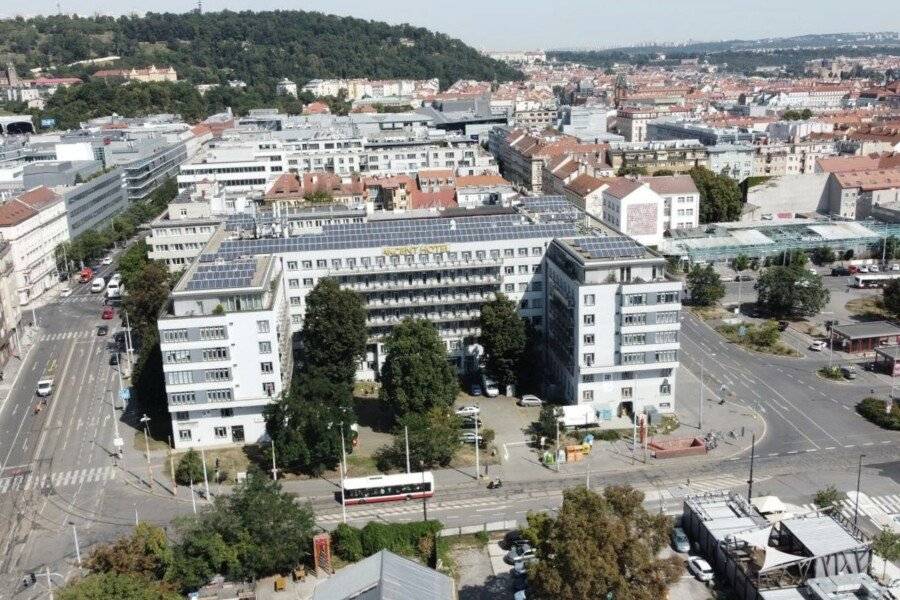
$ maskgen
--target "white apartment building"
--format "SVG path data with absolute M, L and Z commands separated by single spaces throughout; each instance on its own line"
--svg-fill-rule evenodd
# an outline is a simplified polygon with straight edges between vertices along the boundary
M 547 304 L 548 375 L 555 383 L 558 393 L 568 404 L 591 404 L 603 419 L 652 411 L 667 413 L 675 411 L 674 393 L 679 347 L 681 282 L 665 280 L 665 260 L 629 239 L 623 237 L 555 239 L 548 249 L 546 262 Z
M 174 445 L 178 449 L 261 442 L 267 439 L 263 413 L 265 406 L 276 400 L 289 383 L 292 370 L 292 349 L 281 259 L 269 254 L 223 262 L 215 260 L 195 262 L 177 284 L 158 322 L 169 413 L 171 417 Z
M 720 144 L 713 146 L 707 146 L 707 168 L 717 174 L 724 173 L 736 181 L 740 182 L 753 175 L 755 164 L 755 158 L 756 150 L 754 146 L 747 144 Z
M 57 246 L 69 239 L 69 230 L 66 213 L 66 205 L 63 197 L 43 185 L 29 190 L 10 200 L 0 206 L 0 240 L 9 243 L 15 277 L 19 304 L 24 306 L 39 296 L 59 282 L 54 252 Z
M 663 199 L 663 226 L 665 231 L 672 231 L 678 229 L 694 228 L 699 226 L 700 200 L 700 194 L 692 178 L 687 175 L 675 175 L 673 176 L 662 176 L 642 177 L 640 180 L 649 184 L 650 188 Z
M 666 229 L 665 202 L 651 187 L 649 183 L 627 178 L 609 179 L 602 191 L 602 214 L 593 214 L 612 227 L 643 244 L 650 245 L 657 245 L 662 242 Z
M 815 173 L 816 168 L 816 161 L 822 158 L 826 158 L 837 154 L 835 142 L 830 140 L 822 141 L 814 140 L 794 143 L 779 142 L 755 145 L 756 152 L 753 176 L 773 176 L 807 174 Z
M 210 142 L 194 157 L 182 164 L 177 179 L 179 190 L 185 190 L 202 183 L 219 183 L 225 190 L 238 192 L 263 191 L 270 176 L 281 174 L 285 168 L 285 156 L 279 141 L 271 139 L 259 139 L 257 140 L 225 140 Z
M 194 198 L 187 192 L 183 192 L 173 199 L 166 210 L 149 224 L 150 232 L 145 241 L 148 246 L 148 259 L 162 261 L 172 273 L 186 269 L 200 253 L 224 218 L 213 216 L 209 200 Z

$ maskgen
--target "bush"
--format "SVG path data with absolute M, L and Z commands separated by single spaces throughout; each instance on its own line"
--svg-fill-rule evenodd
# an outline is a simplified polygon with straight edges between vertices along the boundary
M 778 342 L 780 337 L 777 323 L 773 321 L 768 321 L 755 327 L 748 327 L 746 334 L 749 342 L 754 345 L 767 348 L 773 346 Z
M 839 367 L 834 366 L 830 367 L 824 366 L 817 371 L 823 377 L 834 380 L 840 380 L 844 378 Z
M 349 562 L 355 562 L 361 560 L 364 556 L 360 533 L 360 530 L 352 527 L 344 523 L 340 523 L 332 534 L 335 553 L 342 559 Z
M 891 412 L 887 413 L 887 404 L 885 400 L 870 397 L 862 400 L 856 406 L 856 411 L 863 417 L 881 427 L 892 430 L 900 430 L 900 407 L 895 403 L 891 408 Z
M 201 456 L 195 450 L 191 449 L 181 457 L 176 468 L 175 475 L 176 482 L 181 485 L 189 486 L 192 480 L 194 484 L 203 481 L 203 468 Z

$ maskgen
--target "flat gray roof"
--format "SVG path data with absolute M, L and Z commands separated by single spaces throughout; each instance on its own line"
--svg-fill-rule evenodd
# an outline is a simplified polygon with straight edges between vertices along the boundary
M 853 340 L 879 337 L 900 336 L 900 327 L 893 323 L 888 321 L 873 321 L 869 322 L 833 326 L 833 331 L 840 336 Z
M 796 539 L 814 556 L 825 556 L 839 553 L 865 545 L 854 537 L 833 518 L 829 516 L 812 517 L 783 520 L 781 524 L 783 528 L 787 528 Z
M 896 360 L 900 359 L 900 346 L 895 345 L 893 346 L 888 346 L 876 348 L 876 353 L 891 359 Z
M 383 550 L 378 553 L 338 571 L 330 578 L 317 585 L 313 595 L 313 600 L 346 600 L 354 598 L 364 598 L 372 600 L 426 599 L 449 600 L 456 598 L 455 584 L 452 578 L 413 561 L 399 556 L 387 550 Z

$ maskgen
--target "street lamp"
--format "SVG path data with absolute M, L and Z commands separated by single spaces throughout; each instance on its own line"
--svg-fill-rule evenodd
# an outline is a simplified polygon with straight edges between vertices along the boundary
M 425 483 L 425 479 L 424 460 L 420 459 L 419 463 L 422 480 L 422 484 L 423 492 L 422 496 L 423 510 L 423 521 L 426 522 L 428 521 L 427 514 L 427 494 L 424 493 Z
M 699 416 L 698 423 L 698 430 L 702 430 L 703 408 L 703 386 L 705 363 L 706 354 L 701 356 L 701 367 L 699 384 L 698 389 L 698 412 Z M 716 353 L 709 353 L 708 357 L 715 357 Z
M 857 527 L 858 515 L 859 499 L 861 479 L 861 475 L 862 463 L 863 459 L 866 455 L 861 453 L 859 457 L 858 469 L 858 473 L 856 489 L 856 496 L 854 510 L 854 514 L 853 523 L 855 530 Z
M 71 524 L 73 533 L 75 549 L 77 562 L 79 569 L 82 565 L 82 563 L 78 538 L 77 534 L 77 530 L 74 522 L 70 521 L 69 523 Z
M 148 485 L 152 490 L 153 484 L 153 478 L 149 450 L 149 443 L 148 424 L 152 419 L 144 413 L 140 419 L 140 421 L 144 427 L 145 447 L 145 451 L 149 477 Z

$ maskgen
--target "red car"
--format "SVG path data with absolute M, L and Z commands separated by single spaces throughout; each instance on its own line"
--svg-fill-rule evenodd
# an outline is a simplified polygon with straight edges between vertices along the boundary
M 114 311 L 113 307 L 106 306 L 103 310 L 101 317 L 105 320 L 110 320 L 114 318 L 115 311 Z

